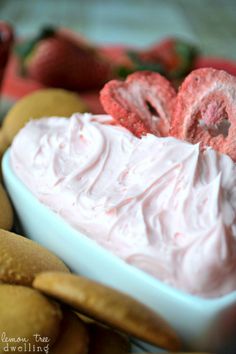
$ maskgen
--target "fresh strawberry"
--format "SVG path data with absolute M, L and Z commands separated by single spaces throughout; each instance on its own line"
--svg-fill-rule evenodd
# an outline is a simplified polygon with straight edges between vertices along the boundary
M 232 75 L 236 76 L 236 65 L 235 60 L 222 58 L 220 57 L 204 57 L 206 56 L 202 57 L 197 58 L 197 59 L 194 66 L 195 69 L 202 68 L 211 68 L 219 70 L 223 70 L 227 72 Z
M 19 45 L 16 50 L 21 60 L 21 67 L 23 74 L 47 86 L 59 87 L 72 90 L 86 90 L 99 88 L 112 77 L 112 66 L 108 59 L 102 56 L 97 49 L 90 46 L 84 41 L 76 39 L 67 32 L 60 30 L 56 30 L 49 28 L 43 30 L 39 36 L 32 40 Z
M 152 47 L 147 51 L 142 53 L 141 54 L 142 59 L 151 62 L 160 61 L 164 68 L 170 78 L 179 78 L 184 76 L 192 69 L 194 60 L 196 59 L 197 51 L 195 47 L 181 40 L 173 38 L 169 38 L 164 40 L 160 43 Z
M 9 56 L 11 48 L 14 38 L 13 31 L 10 25 L 5 22 L 1 21 L 0 22 L 0 85 L 3 79 L 6 66 Z
M 194 46 L 183 41 L 175 38 L 168 38 L 146 50 L 139 51 L 135 50 L 126 52 L 131 61 L 128 66 L 121 68 L 119 74 L 124 77 L 128 74 L 135 71 L 145 70 L 149 70 L 153 71 L 158 72 L 165 76 L 169 79 L 182 79 L 185 75 L 189 73 L 193 67 L 195 60 L 197 56 L 197 51 Z

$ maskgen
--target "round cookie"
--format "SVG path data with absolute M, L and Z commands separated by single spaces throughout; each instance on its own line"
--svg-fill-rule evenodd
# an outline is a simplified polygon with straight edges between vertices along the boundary
M 12 228 L 13 224 L 13 218 L 14 220 L 13 214 L 13 210 L 10 201 L 6 192 L 1 183 L 0 184 L 0 229 L 10 230 Z
M 86 326 L 79 317 L 75 315 L 72 311 L 68 311 L 64 310 L 63 313 L 63 318 L 61 323 L 60 332 L 58 336 L 58 339 L 49 353 L 54 354 L 88 354 L 88 343 L 89 339 L 88 336 L 88 332 Z
M 8 143 L 2 129 L 0 129 L 0 158 L 1 158 L 5 150 L 7 149 Z
M 61 316 L 61 311 L 59 305 L 51 301 L 39 292 L 34 289 L 21 286 L 2 284 L 0 284 L 0 334 L 0 353 L 6 352 L 7 350 L 11 352 L 11 348 L 17 348 L 16 352 L 30 352 L 29 348 L 34 345 L 41 348 L 45 348 L 54 343 L 58 335 L 60 326 Z M 39 336 L 42 338 L 48 337 L 48 342 L 39 340 Z
M 69 271 L 62 261 L 49 251 L 36 243 L 26 238 L 10 232 L 2 230 L 0 230 L 0 282 L 24 285 L 31 285 L 36 274 L 48 270 L 67 272 Z
M 70 117 L 73 113 L 78 112 L 84 112 L 88 109 L 85 104 L 79 96 L 75 93 L 68 91 L 60 89 L 42 89 L 44 90 L 39 90 L 24 97 L 20 100 L 15 103 L 15 104 L 9 111 L 4 119 L 2 127 L 2 131 L 6 140 L 8 145 L 11 144 L 12 141 L 17 132 L 31 119 L 35 119 L 52 116 L 57 116 Z
M 91 322 L 87 324 L 88 328 L 90 341 L 89 342 L 89 349 L 88 354 L 123 354 L 131 352 L 131 347 L 129 342 L 128 337 L 111 329 L 96 322 Z
M 110 326 L 158 346 L 172 350 L 178 350 L 180 346 L 180 342 L 176 334 L 162 318 L 150 309 L 129 296 L 113 289 L 83 277 L 70 274 L 55 272 L 46 272 L 37 275 L 33 283 L 34 287 L 55 298 L 71 306 L 80 312 Z

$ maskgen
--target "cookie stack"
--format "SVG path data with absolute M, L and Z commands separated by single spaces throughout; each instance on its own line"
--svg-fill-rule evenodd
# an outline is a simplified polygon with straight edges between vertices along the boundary
M 180 346 L 180 341 L 175 333 L 162 318 L 145 306 L 128 296 L 113 289 L 80 276 L 71 274 L 65 264 L 53 254 L 36 243 L 19 235 L 0 229 L 0 335 L 0 352 L 10 351 L 25 352 L 42 351 L 55 354 L 64 353 L 90 354 L 127 353 L 131 351 L 129 339 L 130 335 L 158 346 L 176 351 Z

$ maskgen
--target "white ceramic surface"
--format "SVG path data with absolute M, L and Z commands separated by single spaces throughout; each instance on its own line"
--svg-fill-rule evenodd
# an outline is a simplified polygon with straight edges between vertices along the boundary
M 127 264 L 101 247 L 84 235 L 75 230 L 57 215 L 39 202 L 14 174 L 10 166 L 8 150 L 4 156 L 2 165 L 4 182 L 13 202 L 25 235 L 43 245 L 59 256 L 75 273 L 79 273 L 125 292 L 134 297 L 159 313 L 172 325 L 183 339 L 188 349 L 226 354 L 236 354 L 236 291 L 218 299 L 202 299 L 182 292 L 172 288 L 139 270 Z

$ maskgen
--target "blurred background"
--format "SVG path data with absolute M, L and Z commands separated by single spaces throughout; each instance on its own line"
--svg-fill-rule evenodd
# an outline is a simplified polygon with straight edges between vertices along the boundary
M 7 68 L 3 77 L 1 89 L 0 119 L 17 99 L 37 89 L 47 87 L 59 87 L 82 93 L 90 111 L 94 113 L 103 112 L 98 95 L 99 89 L 109 80 L 113 78 L 125 78 L 131 71 L 144 70 L 158 71 L 169 79 L 177 88 L 188 73 L 195 68 L 210 66 L 219 69 L 223 69 L 236 76 L 236 48 L 235 44 L 236 32 L 235 20 L 236 8 L 236 0 L 62 0 L 0 0 L 0 20 L 9 22 L 13 28 L 15 35 L 15 41 L 11 48 Z M 83 36 L 97 52 L 108 50 L 108 59 L 112 74 L 106 75 L 99 79 L 91 70 L 97 67 L 86 59 L 87 69 L 80 69 L 84 65 L 78 64 L 75 68 L 66 54 L 67 49 L 59 56 L 51 45 L 50 54 L 36 55 L 40 52 L 37 45 L 28 53 L 23 58 L 15 54 L 15 45 L 20 40 L 27 40 L 39 34 L 40 29 L 46 25 L 67 28 Z M 186 41 L 189 47 L 183 47 L 181 43 L 168 43 L 161 47 L 157 47 L 161 41 L 170 38 L 177 38 L 182 41 Z M 127 56 L 127 48 L 137 51 L 134 57 Z M 51 64 L 49 76 L 49 68 L 45 65 L 46 55 Z M 123 53 L 114 54 L 118 47 Z M 93 89 L 93 95 L 84 92 Z M 76 84 L 74 78 L 76 72 L 77 77 Z M 64 63 L 59 61 L 63 57 Z
M 65 26 L 81 33 L 94 42 L 101 44 L 123 44 L 141 47 L 149 45 L 165 37 L 174 35 L 194 42 L 199 46 L 204 54 L 222 56 L 228 58 L 236 59 L 236 48 L 235 44 L 236 32 L 235 20 L 236 10 L 236 0 L 230 0 L 115 0 L 0 0 L 0 18 L 12 22 L 19 36 L 26 36 L 36 32 L 44 24 L 53 24 Z

